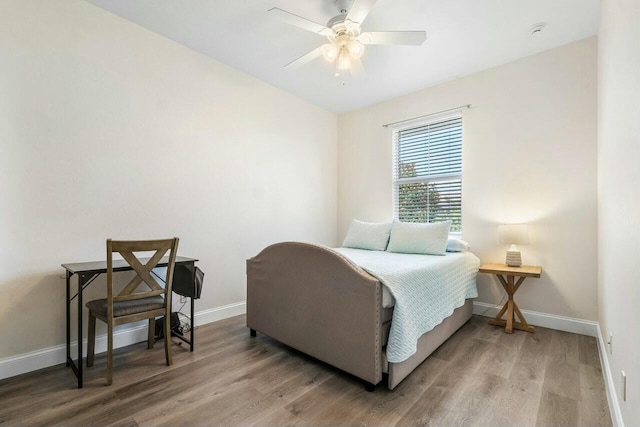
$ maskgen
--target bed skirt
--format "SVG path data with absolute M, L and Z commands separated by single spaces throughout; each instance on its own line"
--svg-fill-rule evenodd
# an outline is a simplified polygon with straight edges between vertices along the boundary
M 417 344 L 417 351 L 412 356 L 400 363 L 390 363 L 386 362 L 386 356 L 383 366 L 383 372 L 388 373 L 388 388 L 393 389 L 414 370 L 432 353 L 471 318 L 473 306 L 473 299 L 467 299 L 464 305 L 458 308 L 448 317 L 433 329 L 420 337 Z

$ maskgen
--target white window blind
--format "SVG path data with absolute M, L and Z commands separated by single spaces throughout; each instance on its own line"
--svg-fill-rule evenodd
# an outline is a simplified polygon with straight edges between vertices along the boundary
M 452 220 L 451 232 L 461 232 L 462 184 L 462 116 L 459 114 L 434 121 L 425 122 L 393 130 L 394 155 L 394 217 L 403 222 L 435 222 Z

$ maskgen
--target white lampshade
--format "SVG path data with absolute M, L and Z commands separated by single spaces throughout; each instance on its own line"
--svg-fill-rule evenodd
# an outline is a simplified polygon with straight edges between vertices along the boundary
M 528 230 L 527 224 L 502 224 L 498 226 L 499 243 L 503 244 L 507 244 L 524 245 L 529 243 L 529 239 Z

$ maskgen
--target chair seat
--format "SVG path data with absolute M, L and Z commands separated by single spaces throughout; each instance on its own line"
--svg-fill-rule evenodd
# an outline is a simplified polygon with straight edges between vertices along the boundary
M 113 303 L 113 316 L 118 317 L 130 315 L 164 308 L 164 299 L 160 296 L 153 296 L 155 297 L 150 297 L 126 301 L 118 301 Z M 107 318 L 107 299 L 98 299 L 87 302 L 86 305 L 87 308 L 94 313 L 95 317 L 102 318 Z

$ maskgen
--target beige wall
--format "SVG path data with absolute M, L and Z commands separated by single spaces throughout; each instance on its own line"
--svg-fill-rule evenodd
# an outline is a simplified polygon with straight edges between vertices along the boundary
M 334 244 L 336 235 L 337 147 L 337 116 L 332 114 L 80 0 L 49 1 L 31 0 L 3 0 L 0 4 L 0 242 L 0 359 L 64 343 L 64 285 L 60 263 L 105 258 L 105 238 L 128 238 L 181 237 L 180 254 L 198 257 L 206 276 L 203 298 L 196 303 L 197 312 L 245 300 L 245 260 L 272 242 L 291 239 Z
M 640 426 L 640 341 L 637 330 L 640 301 L 640 288 L 638 281 L 640 222 L 640 0 L 604 0 L 602 9 L 599 39 L 599 66 L 598 151 L 599 173 L 598 213 L 599 263 L 599 319 L 602 335 L 606 338 L 610 332 L 614 335 L 612 351 L 607 355 L 625 426 Z M 627 402 L 623 401 L 621 369 L 627 373 Z
M 392 219 L 392 154 L 391 131 L 383 128 L 383 124 L 471 103 L 474 107 L 463 114 L 463 235 L 483 262 L 503 262 L 506 246 L 497 245 L 497 223 L 525 222 L 530 224 L 531 245 L 521 247 L 524 263 L 544 266 L 542 279 L 528 281 L 518 294 L 518 304 L 524 309 L 589 320 L 597 319 L 596 180 L 596 100 L 597 42 L 595 37 L 531 56 L 521 60 L 339 116 L 338 137 L 338 168 L 339 180 L 338 203 L 338 240 L 342 241 L 351 220 L 388 221 Z M 480 302 L 497 303 L 503 294 L 497 283 L 486 275 L 479 275 Z

